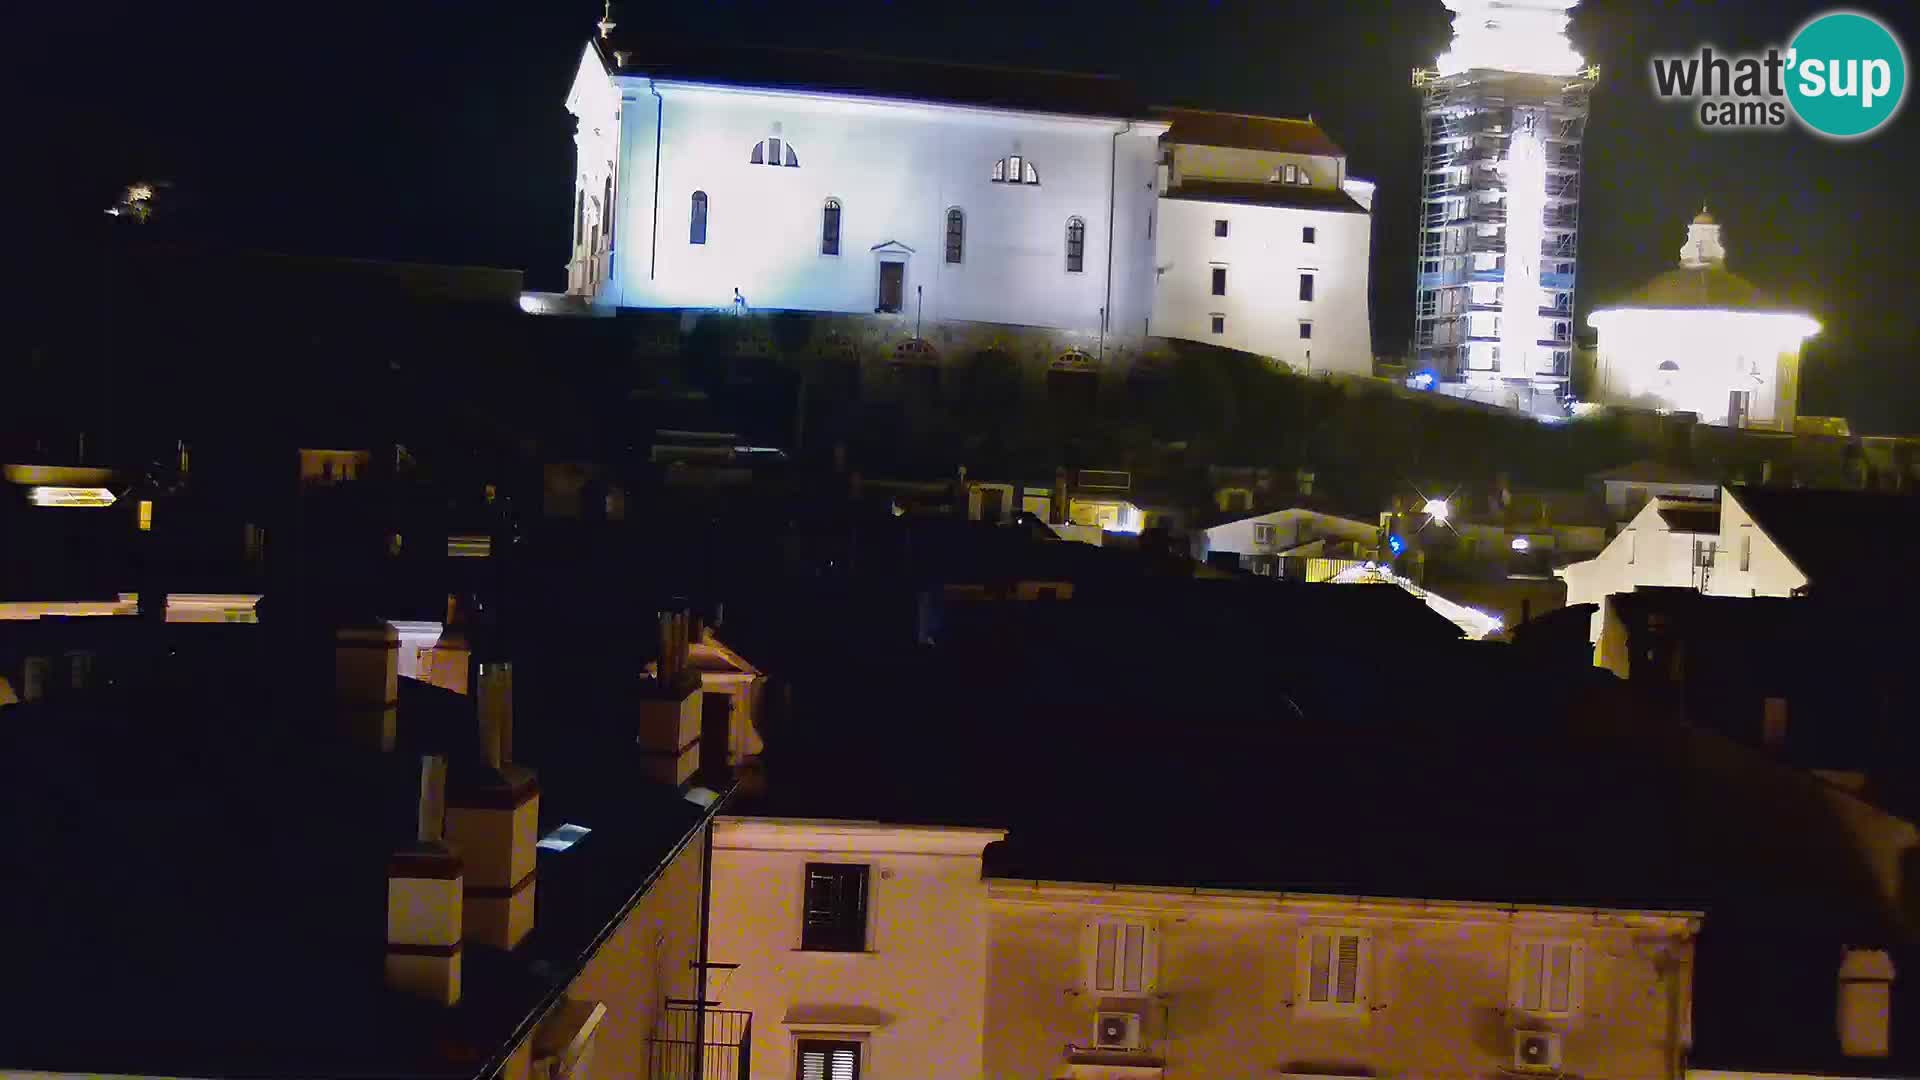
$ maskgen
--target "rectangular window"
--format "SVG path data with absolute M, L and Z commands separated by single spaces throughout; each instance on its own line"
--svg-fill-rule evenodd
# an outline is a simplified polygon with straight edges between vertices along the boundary
M 1211 295 L 1222 296 L 1226 295 L 1226 287 L 1227 271 L 1225 267 L 1215 267 L 1211 268 Z
M 1582 951 L 1575 943 L 1566 941 L 1535 940 L 1517 942 L 1512 956 L 1513 978 L 1511 1002 L 1513 1008 L 1535 1016 L 1568 1016 L 1576 1009 L 1578 969 Z
M 1299 338 L 1303 340 L 1310 340 L 1312 337 L 1312 323 L 1304 320 L 1299 323 Z
M 1284 165 L 1284 182 L 1290 184 L 1297 183 L 1299 174 L 1296 166 L 1292 164 Z
M 1152 992 L 1156 966 L 1157 937 L 1152 926 L 1143 921 L 1097 921 L 1089 925 L 1087 948 L 1087 985 L 1094 993 L 1116 995 L 1148 994 Z
M 1787 737 L 1788 729 L 1788 699 L 1780 697 L 1767 697 L 1763 703 L 1763 716 L 1762 737 L 1763 745 L 1770 749 L 1776 749 L 1783 745 Z
M 1149 240 L 1153 239 L 1154 227 L 1154 215 L 1149 211 L 1146 221 L 1147 223 L 1146 235 Z
M 870 869 L 864 864 L 808 863 L 806 869 L 801 949 L 805 950 L 859 952 L 866 950 L 868 877 Z
M 1740 571 L 1749 571 L 1751 566 L 1752 542 L 1751 535 L 1742 535 L 1741 540 L 1739 564 Z
M 1225 316 L 1217 313 L 1210 316 L 1211 332 L 1216 335 L 1224 333 Z
M 1314 300 L 1314 275 L 1310 273 L 1301 273 L 1299 279 L 1299 301 L 1310 302 Z
M 1310 928 L 1302 932 L 1301 943 L 1299 1002 L 1309 1012 L 1362 1015 L 1366 1012 L 1370 983 L 1367 968 L 1370 958 L 1370 935 L 1363 930 Z
M 852 1041 L 801 1039 L 796 1044 L 797 1080 L 860 1080 L 860 1044 Z
M 1081 218 L 1075 217 L 1069 220 L 1066 235 L 1066 268 L 1068 272 L 1077 273 L 1084 271 L 1084 257 L 1085 225 Z
M 1229 233 L 1229 225 L 1227 219 L 1216 219 L 1214 222 L 1214 235 L 1217 237 L 1227 237 Z
M 1312 244 L 1316 243 L 1316 228 L 1312 226 L 1304 226 L 1302 229 L 1302 242 L 1306 244 Z
M 781 161 L 781 140 L 777 137 L 768 139 L 768 146 L 766 162 L 770 165 L 779 165 Z

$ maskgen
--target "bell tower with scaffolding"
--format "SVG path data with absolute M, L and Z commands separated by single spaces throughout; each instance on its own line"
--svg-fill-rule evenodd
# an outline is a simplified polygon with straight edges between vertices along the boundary
M 1545 415 L 1565 415 L 1571 369 L 1582 142 L 1598 68 L 1587 66 L 1565 38 L 1569 12 L 1577 0 L 1444 0 L 1455 16 L 1453 45 L 1430 69 L 1415 70 L 1412 84 L 1423 93 L 1425 144 L 1415 322 L 1415 380 L 1446 393 Z

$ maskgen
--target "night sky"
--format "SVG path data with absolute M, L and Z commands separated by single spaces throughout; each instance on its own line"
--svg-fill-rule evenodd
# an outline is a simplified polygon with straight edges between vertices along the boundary
M 11 218 L 35 306 L 56 311 L 85 279 L 116 186 L 137 178 L 169 181 L 180 219 L 211 239 L 256 249 L 523 268 L 532 289 L 562 286 L 573 158 L 563 95 L 600 5 L 592 0 L 264 3 L 24 5 L 14 14 L 32 106 L 18 111 L 31 152 L 16 160 L 28 193 Z M 1724 225 L 1730 268 L 1808 307 L 1828 327 L 1809 356 L 1800 411 L 1849 415 L 1857 431 L 1920 433 L 1920 381 L 1910 372 L 1920 334 L 1920 235 L 1913 210 L 1920 114 L 1910 108 L 1867 142 L 1832 144 L 1799 132 L 1707 135 L 1696 130 L 1687 107 L 1655 102 L 1646 58 L 1707 43 L 1739 51 L 1782 42 L 1824 3 L 1670 4 L 1588 1 L 1575 11 L 1574 45 L 1603 71 L 1588 136 L 1579 269 L 1581 313 L 1675 264 L 1686 223 L 1704 200 Z M 1312 114 L 1351 153 L 1350 172 L 1377 180 L 1372 316 L 1378 352 L 1402 353 L 1410 335 L 1420 133 L 1410 68 L 1430 63 L 1450 37 L 1441 0 L 1296 4 L 1040 0 L 966 3 L 624 3 L 614 13 L 627 29 L 646 19 L 660 34 L 1120 74 L 1155 102 L 1280 115 Z M 1913 51 L 1920 23 L 1902 4 L 1892 22 Z M 1866 5 L 1886 18 L 1895 4 Z

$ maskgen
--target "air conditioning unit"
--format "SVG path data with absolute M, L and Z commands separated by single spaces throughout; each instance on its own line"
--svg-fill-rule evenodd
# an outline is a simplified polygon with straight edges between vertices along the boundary
M 1562 1068 L 1562 1043 L 1560 1034 L 1555 1032 L 1531 1030 L 1515 1030 L 1513 1034 L 1512 1057 L 1512 1068 L 1516 1071 L 1530 1073 L 1555 1073 Z
M 1139 1014 L 1130 1012 L 1102 1012 L 1096 1014 L 1092 1048 L 1102 1050 L 1139 1050 L 1143 1047 L 1141 1018 Z

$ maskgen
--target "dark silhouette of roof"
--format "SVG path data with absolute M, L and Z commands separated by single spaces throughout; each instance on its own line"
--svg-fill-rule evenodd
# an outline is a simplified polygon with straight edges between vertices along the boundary
M 1892 588 L 1910 589 L 1920 585 L 1920 570 L 1910 554 L 1920 533 L 1920 496 L 1852 491 L 1733 486 L 1727 492 L 1751 515 L 1757 527 L 1778 544 L 1815 590 L 1877 591 Z
M 1173 143 L 1344 158 L 1346 152 L 1310 119 L 1283 118 L 1169 107 L 1155 107 L 1154 116 L 1172 124 L 1167 139 Z
M 619 74 L 688 81 L 865 95 L 884 98 L 1097 117 L 1146 119 L 1147 110 L 1129 85 L 1111 76 L 977 66 L 893 56 L 724 44 L 720 45 L 662 38 L 645 32 L 615 32 L 612 47 L 601 45 L 601 55 L 612 69 L 615 50 L 625 53 L 627 64 L 616 69 Z M 804 156 L 805 145 L 795 147 Z
M 1718 534 L 1720 526 L 1720 513 L 1717 505 L 1676 505 L 1663 500 L 1657 511 L 1661 519 L 1675 532 L 1702 534 Z
M 1286 184 L 1277 182 L 1252 182 L 1209 180 L 1188 178 L 1166 191 L 1165 198 L 1181 200 L 1286 207 L 1364 214 L 1368 211 L 1344 190 Z
M 1619 300 L 1600 305 L 1597 310 L 1622 309 L 1692 309 L 1797 313 L 1797 309 L 1766 294 L 1751 282 L 1719 265 L 1675 267 L 1658 275 L 1638 289 Z

